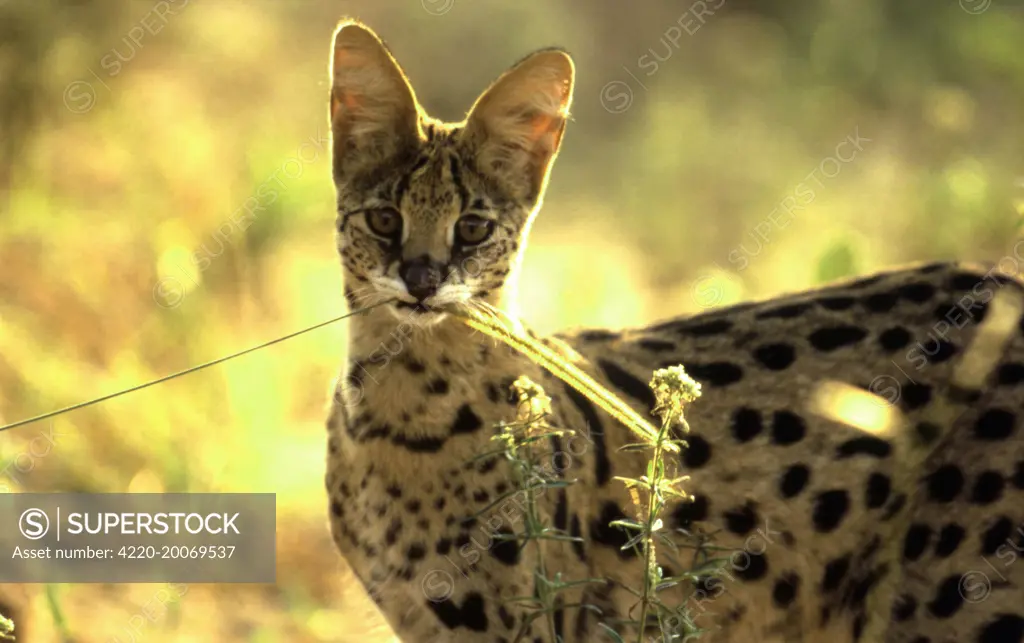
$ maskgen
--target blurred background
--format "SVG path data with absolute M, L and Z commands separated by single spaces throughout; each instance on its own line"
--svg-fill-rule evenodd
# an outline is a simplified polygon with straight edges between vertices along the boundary
M 327 140 L 327 66 L 331 32 L 339 17 L 359 17 L 380 33 L 410 76 L 422 104 L 435 116 L 457 121 L 491 80 L 530 50 L 558 44 L 573 52 L 579 68 L 573 115 L 527 255 L 520 299 L 524 317 L 545 332 L 568 326 L 626 326 L 797 289 L 909 261 L 957 258 L 1024 261 L 1024 250 L 1012 251 L 1024 210 L 1024 13 L 1018 0 L 667 1 L 301 0 L 0 0 L 0 424 L 109 393 L 286 334 L 345 311 L 332 234 L 333 198 Z M 0 586 L 0 611 L 15 618 L 21 641 L 172 641 L 321 642 L 389 641 L 389 634 L 329 542 L 322 480 L 327 391 L 343 360 L 345 329 L 335 325 L 198 373 L 57 418 L 0 434 L 0 491 L 213 491 L 278 493 L 278 584 L 271 586 L 197 585 L 174 589 L 179 599 L 154 608 L 158 585 Z

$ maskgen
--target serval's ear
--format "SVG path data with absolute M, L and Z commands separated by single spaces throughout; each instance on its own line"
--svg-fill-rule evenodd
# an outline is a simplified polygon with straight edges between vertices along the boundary
M 551 164 L 558 151 L 568 116 L 574 80 L 574 66 L 569 54 L 558 50 L 541 50 L 524 59 L 504 74 L 482 94 L 470 111 L 463 136 L 474 151 L 478 170 L 495 179 L 515 197 L 531 205 L 538 202 L 544 190 Z
M 330 117 L 332 126 L 334 179 L 338 184 L 345 183 L 358 175 L 372 172 L 415 145 L 419 135 L 419 109 L 413 91 L 400 67 L 381 41 L 370 29 L 356 22 L 348 21 L 340 23 L 334 34 L 331 67 Z

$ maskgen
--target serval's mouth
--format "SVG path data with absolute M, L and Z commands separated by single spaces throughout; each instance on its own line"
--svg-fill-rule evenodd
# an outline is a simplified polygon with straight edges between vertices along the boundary
M 415 314 L 421 314 L 438 313 L 443 312 L 423 302 L 414 302 L 398 301 L 393 304 L 397 309 L 409 311 Z
M 403 322 L 419 326 L 431 326 L 443 320 L 448 315 L 443 307 L 438 307 L 427 304 L 423 302 L 408 302 L 399 300 L 391 303 L 388 308 L 396 318 Z

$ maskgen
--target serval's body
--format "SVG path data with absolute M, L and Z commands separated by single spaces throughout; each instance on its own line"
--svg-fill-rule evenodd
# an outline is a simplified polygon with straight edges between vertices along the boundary
M 650 412 L 649 376 L 658 367 L 682 362 L 705 391 L 687 413 L 693 432 L 683 461 L 695 501 L 672 508 L 667 527 L 715 534 L 713 544 L 735 550 L 725 567 L 703 578 L 687 600 L 708 642 L 874 641 L 999 643 L 1024 640 L 1024 514 L 1024 318 L 1015 321 L 1002 354 L 980 391 L 955 387 L 953 373 L 999 293 L 1020 294 L 1023 284 L 982 268 L 943 264 L 908 268 L 833 287 L 624 332 L 588 331 L 547 341 L 643 413 Z M 540 503 L 555 526 L 584 539 L 584 545 L 546 542 L 549 571 L 571 579 L 601 577 L 613 582 L 562 598 L 599 606 L 604 616 L 576 609 L 559 610 L 555 619 L 564 642 L 603 640 L 597 622 L 627 618 L 634 599 L 622 586 L 640 587 L 641 563 L 619 547 L 627 537 L 607 523 L 631 513 L 631 502 L 614 476 L 639 476 L 643 461 L 617 451 L 631 435 L 593 404 L 526 360 L 437 309 L 476 298 L 502 308 L 564 128 L 572 89 L 572 63 L 564 52 L 541 51 L 518 64 L 483 95 L 464 124 L 446 125 L 424 116 L 397 65 L 370 30 L 349 22 L 335 34 L 331 102 L 341 251 L 349 305 L 363 307 L 398 298 L 352 319 L 349 358 L 329 419 L 329 491 L 332 527 L 338 546 L 403 641 L 512 641 L 523 616 L 507 599 L 533 593 L 534 554 L 490 535 L 522 528 L 522 505 L 515 495 L 465 522 L 510 491 L 505 460 L 468 461 L 494 449 L 493 426 L 514 416 L 507 386 L 524 373 L 543 385 L 553 399 L 556 425 L 576 430 L 578 436 L 555 444 L 554 473 L 580 481 L 563 493 L 549 490 Z M 880 438 L 810 412 L 809 397 L 824 380 L 840 380 L 894 401 L 905 421 L 896 432 Z M 681 573 L 694 562 L 684 552 L 668 565 Z M 524 641 L 549 641 L 539 620 Z M 900 468 L 930 452 L 917 475 Z M 954 412 L 935 416 L 940 401 Z

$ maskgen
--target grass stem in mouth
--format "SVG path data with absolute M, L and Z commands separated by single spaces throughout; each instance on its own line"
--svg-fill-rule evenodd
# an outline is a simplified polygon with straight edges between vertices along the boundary
M 644 440 L 650 443 L 657 441 L 659 431 L 630 407 L 573 364 L 542 343 L 528 336 L 517 321 L 509 317 L 498 309 L 484 302 L 476 301 L 470 305 L 462 304 L 446 306 L 444 310 L 460 318 L 469 326 L 508 345 L 547 370 L 585 396 Z M 678 453 L 678 446 L 669 443 L 664 448 Z

